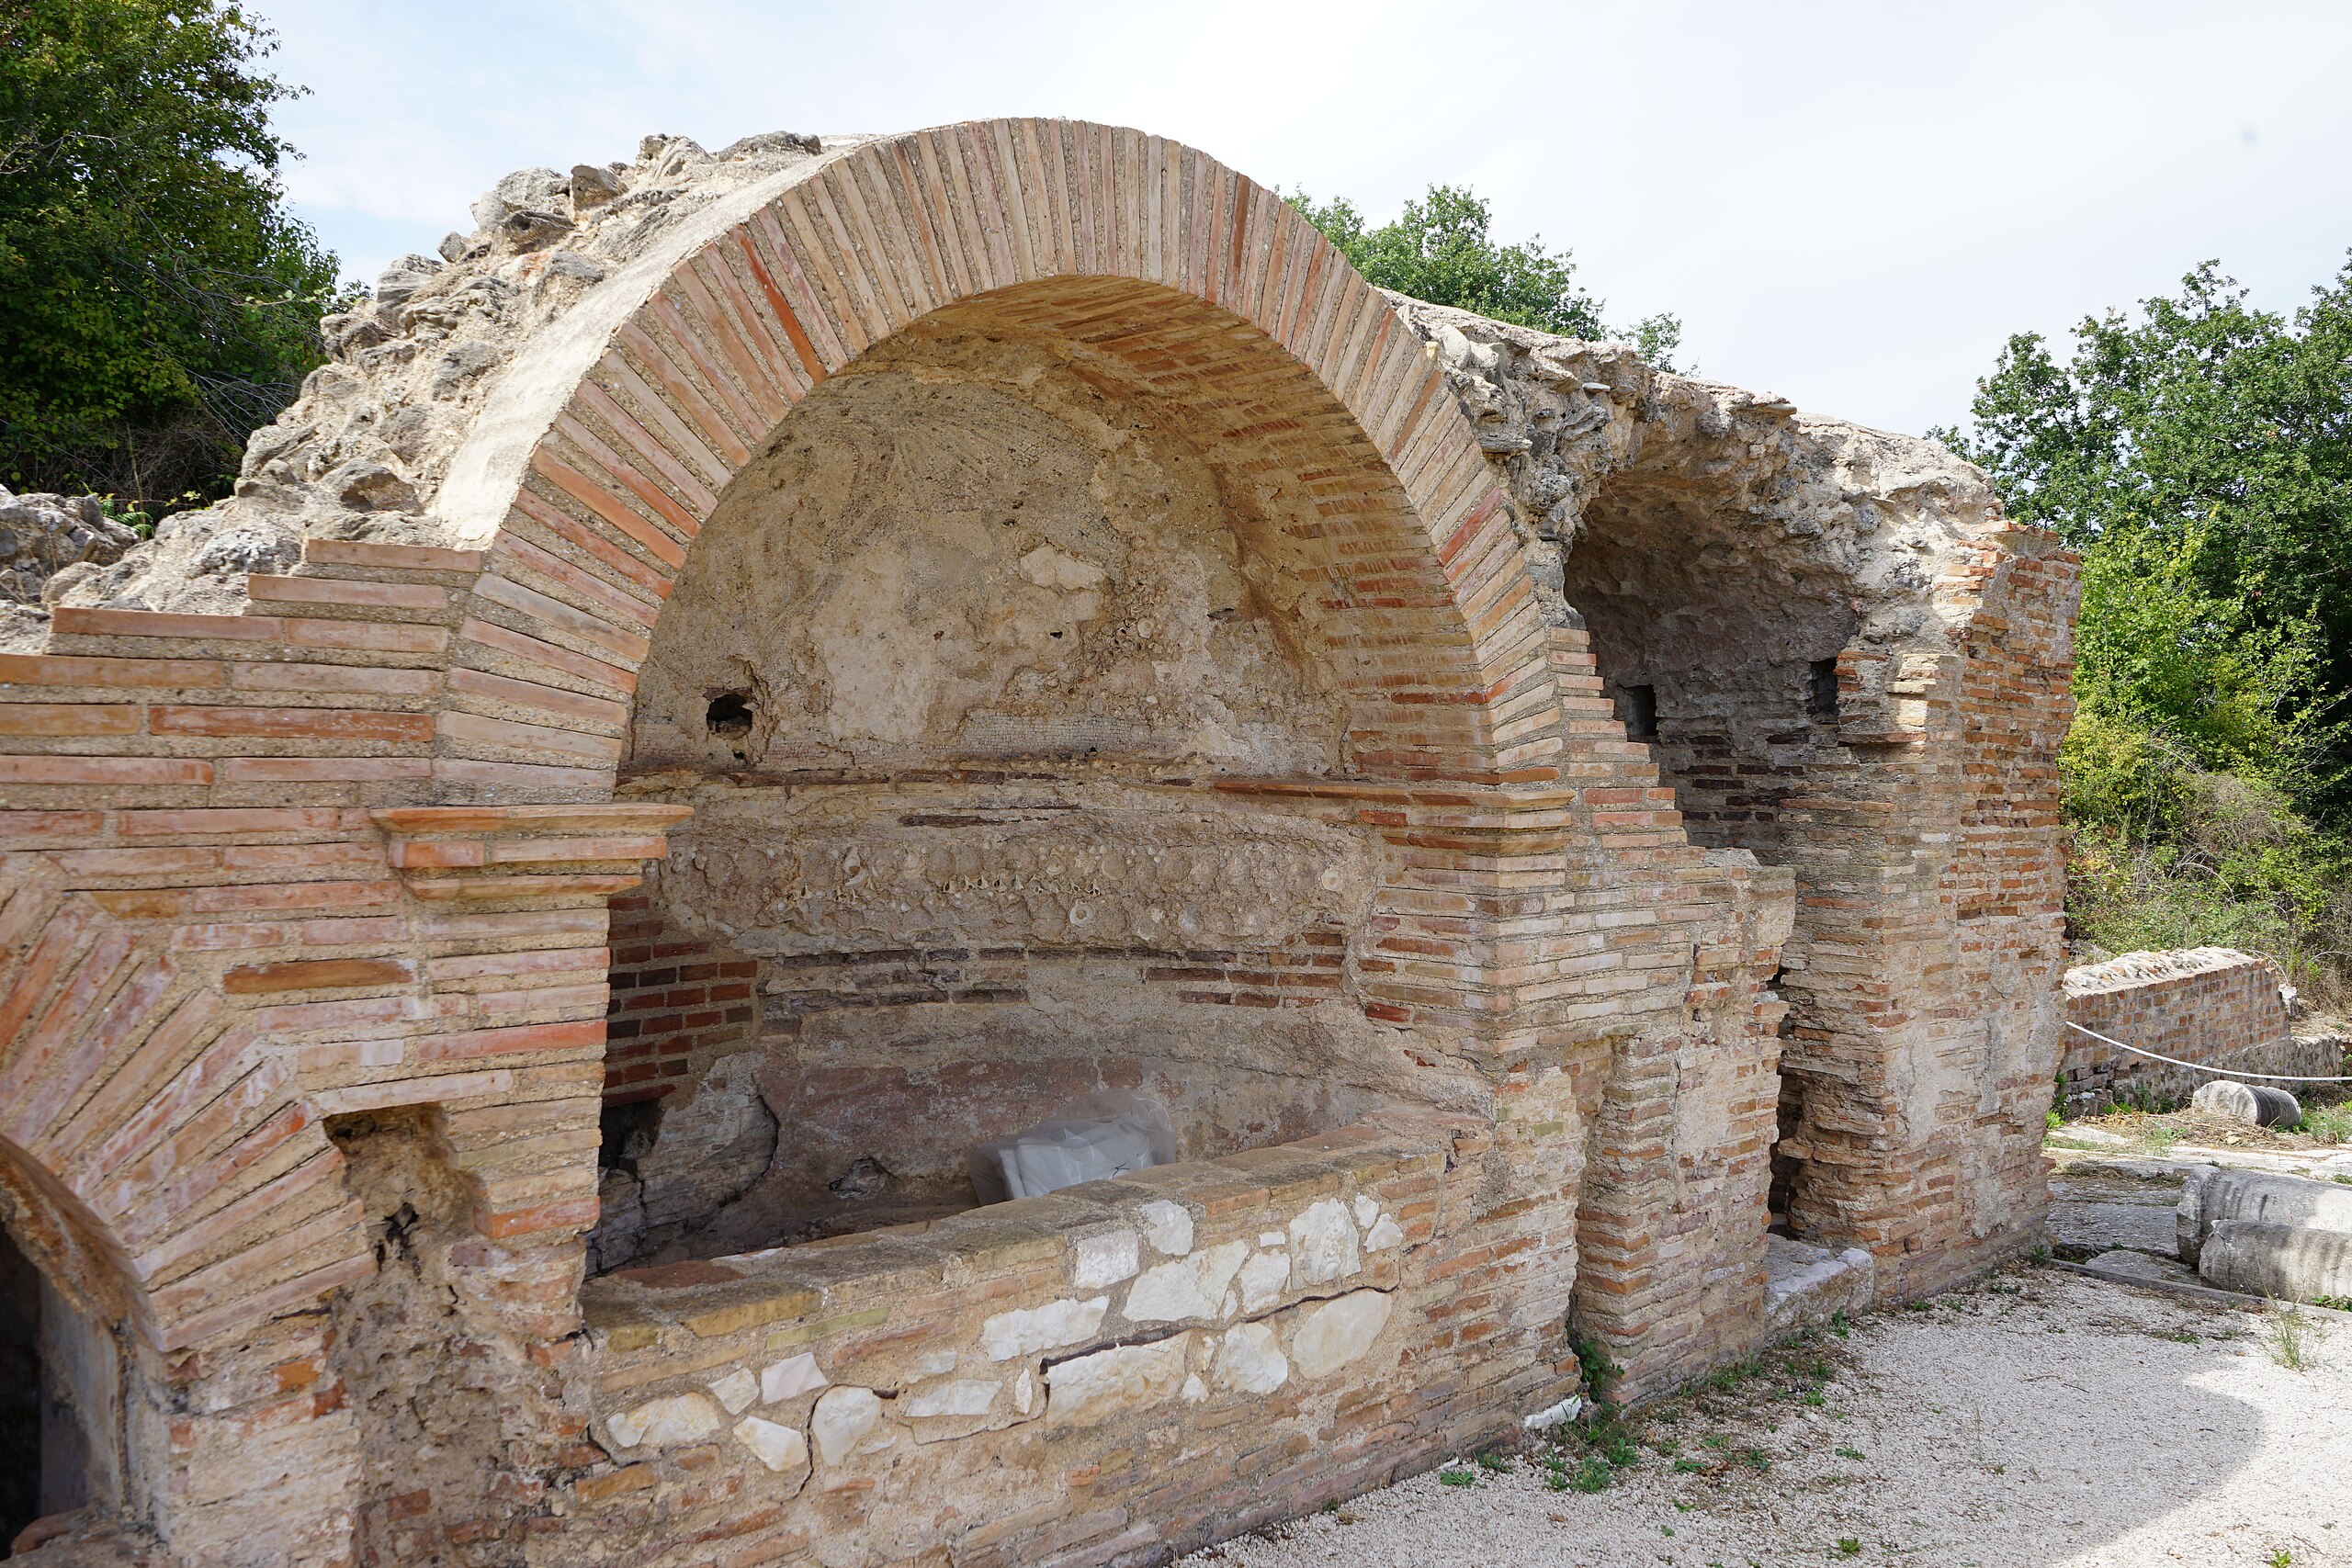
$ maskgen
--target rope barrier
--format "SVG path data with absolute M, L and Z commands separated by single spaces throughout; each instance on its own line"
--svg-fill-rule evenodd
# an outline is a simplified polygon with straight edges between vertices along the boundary
M 2129 1044 L 2067 1021 L 2065 1027 L 2112 1046 L 2157 1061 L 2211 1074 L 2219 1077 L 2301 1083 L 2352 1083 L 2352 1077 L 2323 1077 L 2257 1074 L 2213 1067 L 2163 1055 Z

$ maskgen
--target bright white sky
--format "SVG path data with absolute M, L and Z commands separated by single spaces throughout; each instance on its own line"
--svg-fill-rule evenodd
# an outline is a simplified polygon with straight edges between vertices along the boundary
M 2063 333 L 2083 314 L 2165 290 L 2200 258 L 2216 257 L 2268 308 L 2291 310 L 2352 248 L 2352 4 L 2332 3 L 1813 3 L 1416 4 L 1404 0 L 1197 0 L 1159 5 L 990 0 L 860 5 L 769 0 L 260 0 L 283 39 L 274 67 L 313 95 L 282 109 L 281 129 L 309 156 L 288 172 L 299 210 L 358 277 L 462 226 L 468 203 L 509 169 L 628 158 L 646 131 L 689 134 L 711 149 L 757 130 L 889 131 L 997 114 L 1060 115 L 1124 123 L 1196 144 L 1268 185 L 1351 197 L 1377 221 L 1432 182 L 1468 183 L 1494 204 L 1498 236 L 1566 246 L 1615 321 L 1673 310 L 1702 373 L 1794 398 L 1804 407 L 1905 432 L 1956 420 L 2009 332 Z

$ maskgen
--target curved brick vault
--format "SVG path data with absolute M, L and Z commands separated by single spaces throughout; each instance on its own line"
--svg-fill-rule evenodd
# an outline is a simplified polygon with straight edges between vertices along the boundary
M 1766 987 L 1789 921 L 1790 875 L 1687 840 L 1656 769 L 1612 714 L 1577 617 L 1541 585 L 1524 521 L 1424 340 L 1278 197 L 1192 149 L 1112 127 L 1009 118 L 832 147 L 695 209 L 530 338 L 477 412 L 422 526 L 395 536 L 308 538 L 291 572 L 251 577 L 242 615 L 59 607 L 44 651 L 0 658 L 0 1202 L 27 1251 L 122 1345 L 129 1411 L 107 1526 L 196 1563 L 650 1561 L 1146 1561 L 1498 1437 L 1575 1386 L 1566 1316 L 1622 1361 L 1634 1396 L 1746 1348 L 1763 1330 L 1763 1217 L 1781 1007 Z M 1285 1145 L 817 1249 L 703 1260 L 582 1282 L 582 1233 L 595 1223 L 613 899 L 635 890 L 690 808 L 616 790 L 640 663 L 701 529 L 805 396 L 908 331 L 1037 341 L 1187 430 L 1232 496 L 1283 494 L 1286 558 L 1345 708 L 1343 764 L 1313 776 L 1183 781 L 1214 807 L 1359 843 L 1381 887 L 1324 1006 L 1478 1088 Z M 1118 1460 L 1210 1401 L 1222 1432 L 1158 1489 Z M 2027 623 L 2054 591 L 2025 572 L 2013 615 Z
M 714 209 L 568 318 L 531 374 L 510 378 L 454 462 L 439 507 L 454 526 L 488 543 L 486 567 L 455 650 L 441 778 L 450 789 L 594 792 L 613 754 L 611 710 L 536 705 L 499 674 L 549 645 L 559 670 L 623 697 L 677 571 L 728 483 L 808 390 L 895 333 L 934 314 L 969 331 L 1027 329 L 1112 362 L 1148 394 L 1184 408 L 1239 484 L 1287 482 L 1312 490 L 1318 516 L 1310 549 L 1336 617 L 1339 660 L 1354 704 L 1354 761 L 1371 777 L 1554 778 L 1561 735 L 1545 631 L 1500 490 L 1430 356 L 1387 306 L 1286 201 L 1195 151 L 1127 130 L 1038 121 L 990 121 L 874 141 L 756 186 Z M 578 774 L 512 772 L 552 756 L 582 764 Z M 528 719 L 547 735 L 474 722 L 491 715 Z

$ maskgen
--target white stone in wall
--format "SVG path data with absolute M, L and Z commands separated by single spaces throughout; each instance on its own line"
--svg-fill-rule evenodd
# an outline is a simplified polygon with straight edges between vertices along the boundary
M 1367 1196 L 1360 1194 L 1352 1200 L 1352 1208 L 1359 1225 L 1367 1229 L 1373 1226 L 1381 1212 L 1375 1201 Z
M 1186 1361 L 1193 1336 L 1187 1332 L 1151 1344 L 1115 1347 L 1057 1364 L 1047 1371 L 1048 1420 L 1058 1425 L 1091 1426 L 1129 1412 L 1163 1404 L 1177 1396 L 1186 1377 Z
M 759 1382 L 749 1370 L 738 1367 L 707 1385 L 710 1391 L 729 1416 L 741 1415 L 758 1396 L 760 1390 Z
M 1274 1332 L 1263 1324 L 1244 1323 L 1227 1331 L 1220 1341 L 1216 1362 L 1216 1376 L 1222 1386 L 1254 1394 L 1269 1394 L 1288 1380 L 1290 1368 L 1288 1359 L 1278 1348 Z
M 1364 1250 L 1368 1253 L 1375 1253 L 1398 1247 L 1403 1240 L 1401 1229 L 1392 1216 L 1383 1213 L 1372 1225 L 1364 1239 Z
M 609 1429 L 616 1442 L 622 1448 L 650 1447 L 657 1449 L 707 1438 L 720 1429 L 723 1417 L 712 1401 L 701 1393 L 686 1393 L 650 1401 L 609 1420 Z
M 1189 1404 L 1198 1404 L 1205 1402 L 1209 1396 L 1208 1389 L 1197 1374 L 1187 1376 L 1180 1394 L 1183 1402 Z
M 1292 1221 L 1289 1227 L 1293 1261 L 1293 1283 L 1301 1288 L 1337 1280 L 1357 1271 L 1362 1267 L 1358 1232 L 1345 1204 L 1337 1199 L 1327 1199 L 1312 1204 Z
M 1364 1289 L 1302 1311 L 1299 1324 L 1292 1337 L 1291 1356 L 1301 1374 L 1310 1379 L 1323 1378 L 1367 1352 L 1389 1319 L 1393 1306 L 1388 1293 Z
M 959 1379 L 925 1386 L 904 1394 L 899 1412 L 910 1419 L 946 1416 L 975 1416 L 988 1414 L 1003 1385 L 993 1380 Z
M 1025 1368 L 1014 1382 L 1012 1392 L 1013 1405 L 1017 1414 L 1025 1416 L 1032 1413 L 1035 1405 L 1036 1394 L 1035 1375 Z
M 1285 1290 L 1291 1271 L 1290 1259 L 1285 1252 L 1272 1251 L 1256 1254 L 1243 1265 L 1238 1277 L 1242 1310 L 1250 1313 L 1260 1312 L 1279 1299 Z
M 918 1358 L 913 1365 L 916 1375 L 924 1377 L 940 1375 L 954 1370 L 958 1360 L 957 1353 L 950 1348 L 925 1353 Z
M 1261 1247 L 1279 1247 L 1283 1246 L 1286 1240 L 1286 1233 L 1280 1231 L 1261 1232 L 1257 1244 Z
M 823 1389 L 829 1381 L 817 1366 L 813 1354 L 804 1352 L 769 1365 L 760 1374 L 761 1397 L 763 1403 L 773 1404 L 797 1394 Z
M 797 1472 L 806 1474 L 810 1463 L 808 1441 L 797 1428 L 751 1416 L 735 1423 L 733 1433 L 769 1471 L 779 1473 Z
M 831 1388 L 818 1399 L 811 1415 L 810 1432 L 820 1454 L 830 1464 L 841 1462 L 854 1453 L 880 1419 L 880 1401 L 873 1390 L 847 1384 Z
M 981 1345 L 990 1359 L 998 1361 L 1084 1341 L 1097 1332 L 1109 1306 L 1109 1297 L 1096 1297 L 1089 1300 L 1059 1299 L 1038 1308 L 1020 1309 L 990 1316 L 982 1325 Z
M 1102 1289 L 1133 1277 L 1138 1269 L 1138 1235 L 1131 1229 L 1123 1228 L 1116 1231 L 1080 1236 L 1074 1243 L 1073 1285 L 1081 1291 Z
M 1146 1270 L 1130 1289 L 1124 1312 L 1131 1322 L 1155 1322 L 1218 1315 L 1221 1301 L 1249 1250 L 1248 1243 L 1237 1241 L 1208 1248 L 1200 1253 Z
M 1193 1243 L 1193 1219 L 1188 1210 L 1174 1201 L 1159 1200 L 1143 1205 L 1139 1212 L 1148 1238 L 1154 1247 L 1162 1254 L 1180 1257 L 1190 1252 Z

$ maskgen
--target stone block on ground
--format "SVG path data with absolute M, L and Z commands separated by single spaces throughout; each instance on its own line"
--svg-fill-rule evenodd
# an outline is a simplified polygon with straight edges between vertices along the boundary
M 2117 1247 L 2087 1259 L 2084 1267 L 2113 1276 L 2121 1276 L 2159 1284 L 2197 1284 L 2199 1280 L 2196 1271 L 2177 1261 L 2143 1251 Z
M 2352 1297 L 2352 1232 L 2323 1230 L 2290 1224 L 2228 1219 L 2213 1225 L 2199 1252 L 2199 1273 L 2204 1282 L 2217 1288 L 2280 1300 L 2311 1301 L 2322 1297 Z
M 1868 1252 L 1857 1247 L 1835 1253 L 1829 1248 L 1778 1235 L 1767 1236 L 1766 1315 L 1771 1335 L 1778 1337 L 1808 1325 L 1826 1323 L 1841 1311 L 1851 1316 L 1868 1309 L 1875 1298 L 1873 1260 Z
M 2192 1106 L 2199 1111 L 2247 1125 L 2266 1127 L 2291 1126 L 2301 1121 L 2301 1107 L 2290 1092 L 2272 1087 L 2216 1078 L 2199 1087 L 2192 1098 Z
M 2188 1175 L 2177 1210 L 2177 1251 L 2182 1261 L 2201 1268 L 2201 1251 L 2219 1224 L 2233 1222 L 2246 1222 L 2301 1230 L 2324 1231 L 2352 1238 L 2352 1187 L 2256 1171 L 2210 1168 Z

